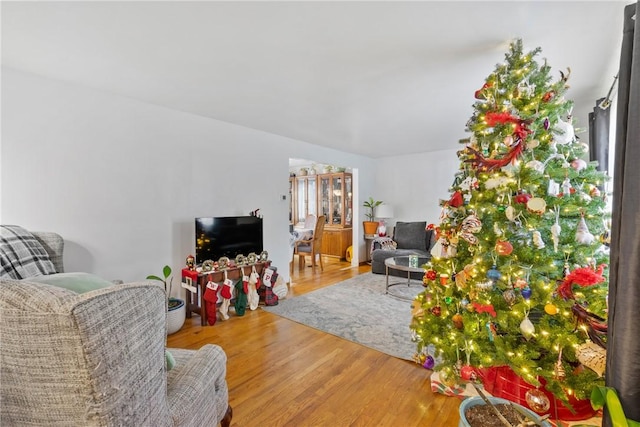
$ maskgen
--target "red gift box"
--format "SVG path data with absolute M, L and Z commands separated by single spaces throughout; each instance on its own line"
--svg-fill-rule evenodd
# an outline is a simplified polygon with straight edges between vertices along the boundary
M 503 398 L 521 405 L 537 412 L 527 404 L 525 396 L 527 391 L 537 388 L 526 382 L 507 366 L 484 368 L 478 370 L 479 377 L 481 378 L 485 389 L 493 396 Z M 569 396 L 568 401 L 573 408 L 573 412 L 567 407 L 551 393 L 544 388 L 545 381 L 542 377 L 539 382 L 543 385 L 539 389 L 549 398 L 550 404 L 550 409 L 546 412 L 550 413 L 551 417 L 566 421 L 584 420 L 593 417 L 596 413 L 588 399 L 579 400 L 573 396 Z

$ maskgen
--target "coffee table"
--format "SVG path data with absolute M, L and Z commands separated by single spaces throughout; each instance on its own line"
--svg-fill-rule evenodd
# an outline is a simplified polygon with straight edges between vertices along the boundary
M 412 263 L 410 261 L 413 256 L 398 256 L 385 259 L 386 287 L 385 293 L 400 299 L 411 300 L 414 298 L 407 298 L 399 295 L 389 294 L 389 287 L 405 284 L 405 282 L 401 282 L 389 284 L 389 271 L 392 270 L 407 272 L 407 280 L 406 285 L 410 288 L 411 282 L 411 273 L 424 273 L 424 268 L 420 267 L 426 263 L 431 259 L 427 257 L 417 256 L 416 255 L 417 261 Z

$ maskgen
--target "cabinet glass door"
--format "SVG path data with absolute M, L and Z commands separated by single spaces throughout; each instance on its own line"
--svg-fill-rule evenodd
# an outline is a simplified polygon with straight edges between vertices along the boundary
M 332 213 L 332 219 L 331 224 L 338 225 L 342 224 L 343 205 L 342 207 L 343 191 L 343 187 L 342 183 L 343 181 L 341 176 L 332 176 L 332 201 L 331 205 Z
M 296 181 L 297 185 L 297 208 L 296 212 L 297 214 L 296 223 L 304 223 L 306 216 L 306 201 L 308 196 L 307 192 L 306 179 L 299 179 Z
M 330 189 L 331 191 L 330 182 L 330 178 L 327 176 L 323 176 L 320 180 L 319 184 L 320 190 L 318 193 L 320 208 L 320 215 L 325 215 L 325 223 L 329 223 L 330 217 Z
M 307 204 L 307 215 L 317 215 L 316 200 L 316 178 L 309 178 L 308 180 L 307 193 L 308 197 Z
M 344 189 L 345 193 L 344 198 L 345 207 L 346 211 L 345 216 L 345 226 L 352 226 L 352 214 L 353 216 L 352 207 L 353 192 L 352 187 L 352 176 L 346 174 L 345 179 L 345 184 Z
M 296 208 L 295 193 L 294 189 L 295 181 L 292 177 L 289 180 L 289 221 L 290 225 L 295 223 L 294 219 Z

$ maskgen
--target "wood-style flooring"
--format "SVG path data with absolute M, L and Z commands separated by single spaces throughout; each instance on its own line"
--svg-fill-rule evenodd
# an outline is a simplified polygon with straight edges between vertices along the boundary
M 255 312 L 247 309 L 245 316 L 237 318 L 231 310 L 229 321 L 218 320 L 214 326 L 200 326 L 200 316 L 194 315 L 180 331 L 168 337 L 168 347 L 196 349 L 209 342 L 220 345 L 228 355 L 227 378 L 233 414 L 232 427 L 325 426 L 337 427 L 348 426 L 426 426 L 445 427 L 458 425 L 458 399 L 434 393 L 430 390 L 429 371 L 414 363 L 396 358 L 283 318 L 258 308 Z M 352 268 L 346 263 L 325 256 L 324 271 L 313 274 L 309 266 L 300 272 L 296 261 L 288 298 L 339 282 L 370 270 L 368 265 Z

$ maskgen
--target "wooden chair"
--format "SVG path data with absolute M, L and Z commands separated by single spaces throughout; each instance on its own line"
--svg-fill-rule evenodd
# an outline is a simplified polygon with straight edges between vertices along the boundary
M 326 219 L 327 218 L 323 215 L 317 217 L 313 235 L 310 240 L 301 240 L 295 243 L 294 254 L 297 254 L 299 259 L 299 268 L 302 269 L 305 265 L 305 257 L 310 255 L 312 264 L 313 273 L 315 273 L 316 263 L 316 255 L 318 255 L 320 262 L 320 268 L 323 272 L 323 261 L 321 253 L 322 239 Z

